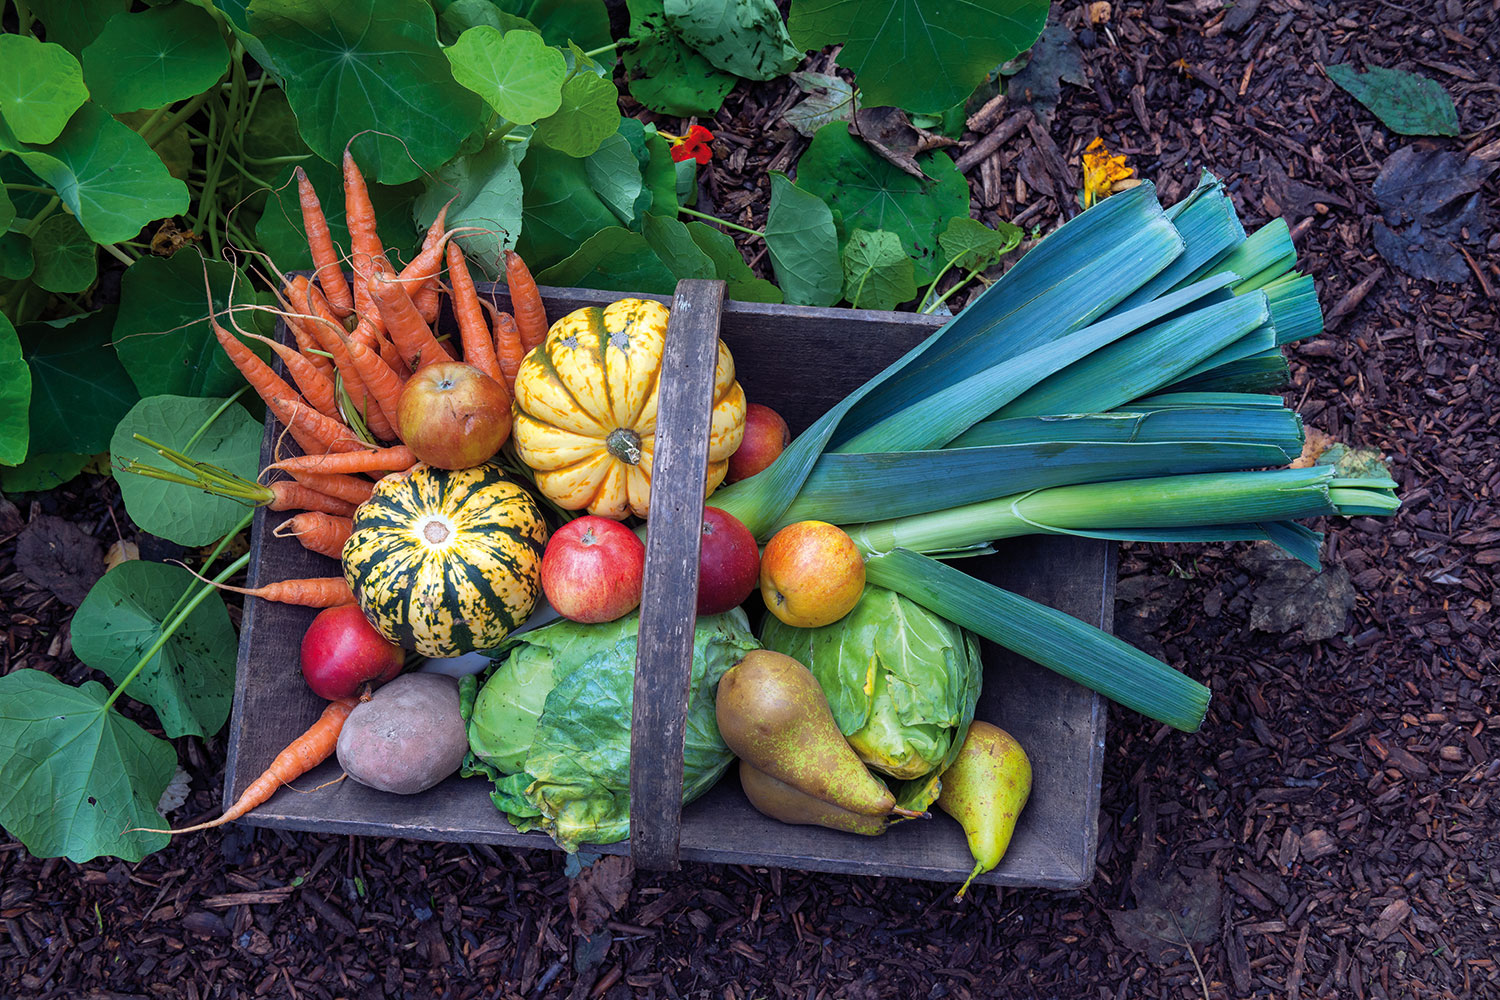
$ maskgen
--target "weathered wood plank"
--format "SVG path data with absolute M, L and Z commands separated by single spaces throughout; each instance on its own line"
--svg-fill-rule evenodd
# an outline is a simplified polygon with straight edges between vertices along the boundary
M 677 870 L 686 716 L 690 690 L 704 488 L 712 410 L 719 321 L 725 287 L 723 281 L 683 280 L 672 303 L 660 376 L 649 524 L 634 681 L 631 741 L 631 854 L 637 867 L 655 870 Z

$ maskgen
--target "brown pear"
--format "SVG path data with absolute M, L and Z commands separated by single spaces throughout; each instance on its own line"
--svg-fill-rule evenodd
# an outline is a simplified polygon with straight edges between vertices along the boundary
M 891 813 L 896 805 L 891 794 L 859 759 L 835 723 L 825 695 L 813 674 L 795 659 L 770 650 L 755 650 L 724 674 L 719 684 L 716 703 L 717 724 L 724 742 L 737 755 L 757 769 L 813 797 L 853 813 L 879 817 Z
M 889 824 L 890 817 L 877 817 L 854 812 L 810 795 L 762 771 L 741 760 L 739 766 L 742 788 L 751 803 L 759 812 L 785 823 L 796 825 L 816 825 L 836 830 L 870 836 L 882 834 Z

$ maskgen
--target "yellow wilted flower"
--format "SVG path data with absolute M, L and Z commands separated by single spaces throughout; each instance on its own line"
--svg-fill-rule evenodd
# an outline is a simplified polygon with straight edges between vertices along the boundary
M 1134 177 L 1134 169 L 1128 166 L 1124 155 L 1112 156 L 1101 138 L 1096 137 L 1086 148 L 1082 158 L 1084 178 L 1083 199 L 1084 208 L 1091 207 L 1099 200 L 1115 192 L 1117 182 L 1131 181 Z M 1123 189 L 1134 184 L 1120 183 L 1118 189 Z

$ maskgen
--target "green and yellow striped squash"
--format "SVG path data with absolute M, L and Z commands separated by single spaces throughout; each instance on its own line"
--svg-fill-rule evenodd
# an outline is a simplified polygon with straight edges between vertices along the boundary
M 390 474 L 376 483 L 372 497 L 355 511 L 351 535 L 342 552 L 345 576 L 367 618 L 387 639 L 428 656 L 444 657 L 493 648 L 530 615 L 540 593 L 540 564 L 547 535 L 545 523 L 534 499 L 493 464 L 454 471 L 418 464 L 404 474 Z
M 661 303 L 627 298 L 602 308 L 586 306 L 554 322 L 544 342 L 525 357 L 515 379 L 513 438 L 519 456 L 536 474 L 537 487 L 560 507 L 618 519 L 648 516 L 660 372 L 669 312 Z M 711 494 L 725 478 L 728 460 L 743 440 L 746 402 L 729 349 L 720 340 L 716 366 L 705 495 Z

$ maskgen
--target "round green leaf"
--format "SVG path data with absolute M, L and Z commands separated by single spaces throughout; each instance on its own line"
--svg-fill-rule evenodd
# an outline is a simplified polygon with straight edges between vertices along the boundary
M 677 279 L 711 279 L 717 277 L 715 262 L 697 243 L 686 226 L 675 218 L 647 214 L 642 221 L 642 234 L 653 251 L 668 267 Z
M 609 46 L 613 40 L 610 30 L 609 13 L 603 0 L 521 0 L 515 7 L 518 13 L 537 27 L 548 44 L 561 47 L 571 42 L 586 50 Z
M 584 287 L 609 290 L 672 294 L 678 277 L 658 256 L 642 234 L 612 226 L 592 235 L 567 259 L 537 274 L 539 284 L 567 287 Z
M 19 280 L 30 276 L 34 270 L 34 260 L 30 240 L 20 233 L 6 232 L 0 234 L 0 278 L 11 280 Z
M 531 149 L 520 165 L 524 193 L 522 230 L 516 249 L 534 270 L 542 270 L 571 256 L 590 237 L 602 230 L 616 225 L 616 217 L 590 187 L 585 161 L 541 146 Z
M 58 139 L 42 147 L 0 143 L 13 150 L 27 166 L 56 190 L 93 240 L 99 243 L 114 243 L 130 239 L 151 221 L 186 212 L 189 200 L 186 184 L 172 177 L 159 156 L 137 134 L 93 102 L 86 102 L 71 118 Z
M 752 80 L 768 81 L 786 74 L 800 63 L 802 54 L 792 43 L 774 0 L 665 0 L 664 11 L 667 21 L 689 45 L 719 69 Z
M 48 41 L 60 44 L 75 56 L 79 56 L 87 45 L 95 39 L 112 16 L 128 9 L 131 5 L 130 0 L 34 0 L 29 6 L 33 15 L 44 24 Z
M 237 639 L 220 596 L 212 592 L 193 609 L 136 676 L 127 689 L 130 696 L 153 707 L 168 737 L 187 735 L 212 736 L 227 720 L 232 695 Z M 176 614 L 178 597 L 203 587 L 184 567 L 133 560 L 119 564 L 96 583 L 72 618 L 71 633 L 74 650 L 82 662 L 101 671 L 119 684 L 146 652 L 162 637 L 168 622 Z
M 176 756 L 172 746 L 106 706 L 110 692 L 95 680 L 74 688 L 41 671 L 26 667 L 0 678 L 0 823 L 36 857 L 65 857 L 81 863 L 105 854 L 134 862 L 167 844 L 167 834 L 123 831 L 139 827 L 159 827 L 164 821 L 155 807 L 176 769 Z
M 513 247 L 522 223 L 522 184 L 516 158 L 525 147 L 496 138 L 478 153 L 456 159 L 439 170 L 432 184 L 415 202 L 416 219 L 423 228 L 429 226 L 443 205 L 453 199 L 447 214 L 448 227 L 474 227 L 481 231 L 464 233 L 457 237 L 471 266 L 477 266 L 491 279 L 498 277 L 502 249 Z
M 842 247 L 855 229 L 883 230 L 895 233 L 915 263 L 915 280 L 924 283 L 932 280 L 945 262 L 939 251 L 939 234 L 953 217 L 969 215 L 969 184 L 947 156 L 927 152 L 915 160 L 928 177 L 920 181 L 879 156 L 852 136 L 844 124 L 837 121 L 821 128 L 798 164 L 798 186 L 825 201 L 836 215 Z
M 56 139 L 71 116 L 89 97 L 78 61 L 61 45 L 42 42 L 28 35 L 4 34 L 0 36 L 0 114 L 20 141 L 31 143 L 47 143 Z
M 913 277 L 912 261 L 903 250 L 899 237 L 890 232 L 857 230 L 851 234 L 842 254 L 845 281 L 844 296 L 854 307 L 888 310 L 915 297 L 917 290 Z
M 839 262 L 838 238 L 831 211 L 822 199 L 798 188 L 781 172 L 771 172 L 771 198 L 765 230 L 765 238 L 775 274 L 787 302 L 791 304 L 829 306 L 838 302 L 842 294 L 843 277 Z
M 265 205 L 255 228 L 256 239 L 266 253 L 285 272 L 312 269 L 312 262 L 300 211 L 297 186 L 292 178 L 293 166 L 282 168 L 270 187 Z M 385 247 L 403 251 L 416 244 L 417 236 L 412 223 L 412 201 L 422 188 L 416 182 L 391 187 L 369 182 L 368 189 L 376 214 L 377 230 Z M 301 164 L 317 192 L 335 244 L 347 253 L 350 245 L 346 224 L 341 171 L 320 159 L 311 158 Z
M 938 238 L 945 259 L 954 261 L 958 267 L 970 270 L 988 267 L 998 263 L 1003 256 L 1018 246 L 1024 234 L 1019 227 L 1002 221 L 997 229 L 992 229 L 967 216 L 952 218 Z
M 226 262 L 204 260 L 196 252 L 182 251 L 169 258 L 145 256 L 126 270 L 121 282 L 121 301 L 113 333 L 115 352 L 141 395 L 226 396 L 245 383 L 221 347 L 209 323 L 209 289 L 221 324 L 233 333 L 236 327 L 257 332 L 257 320 L 269 325 L 270 317 L 264 313 L 238 312 L 230 322 L 230 288 L 234 287 L 233 306 L 244 306 L 257 300 L 248 280 Z M 264 354 L 267 350 L 251 340 L 248 345 Z
M 382 0 L 380 4 L 346 3 L 339 0 L 258 0 L 249 7 L 249 25 L 267 48 L 284 77 L 284 87 L 306 142 L 317 154 L 332 163 L 339 163 L 348 143 L 370 179 L 392 184 L 414 179 L 448 161 L 479 129 L 483 104 L 475 94 L 455 82 L 447 59 L 438 45 L 434 8 L 421 0 Z
M 133 383 L 108 346 L 116 311 L 112 308 L 65 319 L 24 324 L 17 332 L 33 378 L 30 410 L 31 446 L 32 453 L 67 452 L 92 455 L 107 449 L 113 428 L 139 397 Z
M 639 218 L 639 207 L 637 203 L 644 191 L 641 165 L 629 139 L 619 131 L 607 138 L 585 161 L 586 174 L 592 189 L 627 228 L 634 225 Z
M 5 315 L 0 312 L 0 464 L 12 466 L 20 464 L 27 455 L 29 439 L 28 414 L 32 388 L 30 372 L 22 357 L 20 342 L 15 329 Z
M 0 492 L 11 494 L 48 491 L 70 482 L 93 460 L 94 456 L 70 453 L 38 453 L 33 449 L 22 464 L 13 467 L 0 465 Z
M 16 209 L 5 189 L 0 186 L 0 233 L 6 232 L 16 216 Z
M 536 123 L 535 140 L 575 157 L 586 157 L 598 149 L 605 139 L 616 134 L 621 118 L 618 107 L 618 93 L 612 81 L 581 70 L 562 86 L 561 105 L 556 113 Z
M 160 107 L 198 94 L 213 86 L 227 70 L 230 51 L 212 15 L 188 3 L 177 3 L 170 6 L 114 15 L 83 53 L 83 71 L 93 98 L 113 113 Z
M 1049 0 L 966 0 L 960 11 L 947 0 L 797 0 L 790 13 L 789 30 L 797 46 L 805 51 L 843 43 L 838 62 L 855 73 L 863 106 L 895 105 L 916 112 L 938 113 L 965 100 L 994 68 L 1027 50 L 1042 32 L 1050 6 Z
M 539 34 L 524 30 L 501 31 L 488 25 L 479 25 L 464 31 L 455 44 L 444 50 L 457 82 L 482 97 L 499 115 L 515 124 L 529 124 L 557 112 L 562 99 L 562 90 L 567 71 L 564 58 L 559 51 L 548 46 Z
M 135 433 L 250 480 L 256 479 L 263 428 L 241 406 L 229 405 L 199 434 L 207 421 L 218 411 L 224 400 L 164 395 L 144 398 L 121 420 L 110 443 L 112 474 L 120 486 L 126 509 L 135 523 L 144 530 L 188 547 L 212 544 L 233 528 L 246 513 L 245 505 L 186 486 L 123 471 L 123 463 L 133 460 L 168 469 L 175 468 L 148 446 L 134 440 Z
M 774 284 L 756 276 L 746 262 L 732 239 L 726 234 L 702 222 L 693 221 L 686 224 L 686 228 L 699 248 L 712 259 L 716 272 L 715 276 L 726 281 L 726 298 L 737 301 L 779 303 L 783 301 L 782 293 Z
M 620 51 L 630 77 L 628 87 L 633 97 L 654 111 L 678 116 L 711 115 L 716 112 L 737 80 L 734 75 L 720 71 L 684 41 L 665 19 L 662 0 L 626 0 L 631 16 L 631 37 Z
M 35 266 L 33 277 L 37 284 L 50 291 L 62 293 L 78 293 L 91 286 L 97 275 L 97 246 L 76 219 L 69 215 L 58 213 L 47 218 L 32 237 Z

